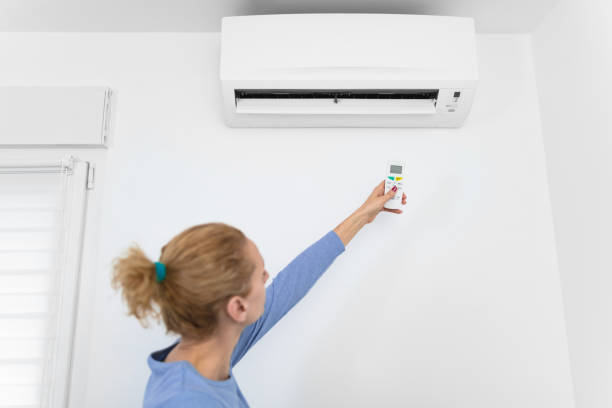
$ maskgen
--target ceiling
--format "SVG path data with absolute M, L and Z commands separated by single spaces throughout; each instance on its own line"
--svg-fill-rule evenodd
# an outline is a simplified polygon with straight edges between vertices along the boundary
M 529 33 L 559 0 L 359 0 L 104 0 L 0 0 L 0 31 L 103 32 L 211 32 L 220 31 L 220 19 L 225 16 L 239 15 L 294 13 L 389 13 L 467 16 L 475 18 L 477 33 Z

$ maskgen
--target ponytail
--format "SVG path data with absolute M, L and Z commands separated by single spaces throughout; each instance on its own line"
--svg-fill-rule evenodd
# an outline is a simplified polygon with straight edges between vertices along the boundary
M 160 313 L 155 307 L 159 302 L 159 285 L 156 281 L 155 265 L 145 254 L 138 245 L 134 245 L 127 250 L 127 254 L 124 257 L 116 259 L 113 264 L 113 268 L 112 287 L 116 290 L 121 288 L 124 301 L 128 304 L 128 315 L 132 315 L 136 317 L 144 327 L 148 326 L 148 318 L 152 317 L 159 323 Z

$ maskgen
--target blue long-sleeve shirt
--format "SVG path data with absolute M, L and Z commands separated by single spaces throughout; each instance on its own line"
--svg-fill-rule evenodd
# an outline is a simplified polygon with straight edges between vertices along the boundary
M 345 249 L 344 245 L 333 229 L 301 253 L 281 271 L 267 288 L 264 312 L 258 320 L 244 329 L 231 356 L 229 379 L 221 381 L 215 381 L 204 377 L 188 361 L 163 362 L 178 341 L 166 348 L 152 353 L 147 360 L 151 373 L 146 389 L 143 408 L 247 408 L 248 404 L 233 375 L 232 369 L 255 343 L 262 337 L 304 296 L 319 278 Z

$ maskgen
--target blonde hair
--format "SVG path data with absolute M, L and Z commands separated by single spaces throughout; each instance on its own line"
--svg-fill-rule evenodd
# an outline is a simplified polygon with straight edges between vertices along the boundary
M 128 314 L 136 317 L 144 327 L 148 327 L 148 318 L 152 316 L 158 323 L 161 316 L 168 333 L 172 332 L 188 338 L 204 339 L 214 332 L 218 324 L 218 313 L 233 295 L 246 296 L 251 290 L 251 277 L 255 266 L 247 257 L 245 251 L 247 238 L 240 230 L 224 223 L 209 223 L 191 227 L 177 235 L 162 248 L 159 262 L 166 264 L 166 277 L 162 282 L 157 281 L 154 264 L 144 253 L 138 245 L 130 246 L 125 256 L 115 259 L 113 265 L 112 288 L 122 290 L 122 295 L 129 309 Z

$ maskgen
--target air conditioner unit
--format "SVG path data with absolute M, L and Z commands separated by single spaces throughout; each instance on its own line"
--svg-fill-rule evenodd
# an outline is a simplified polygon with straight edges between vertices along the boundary
M 460 127 L 470 111 L 478 78 L 474 22 L 472 18 L 414 15 L 374 14 L 292 14 L 225 17 L 222 21 L 220 72 L 226 122 L 231 127 Z

